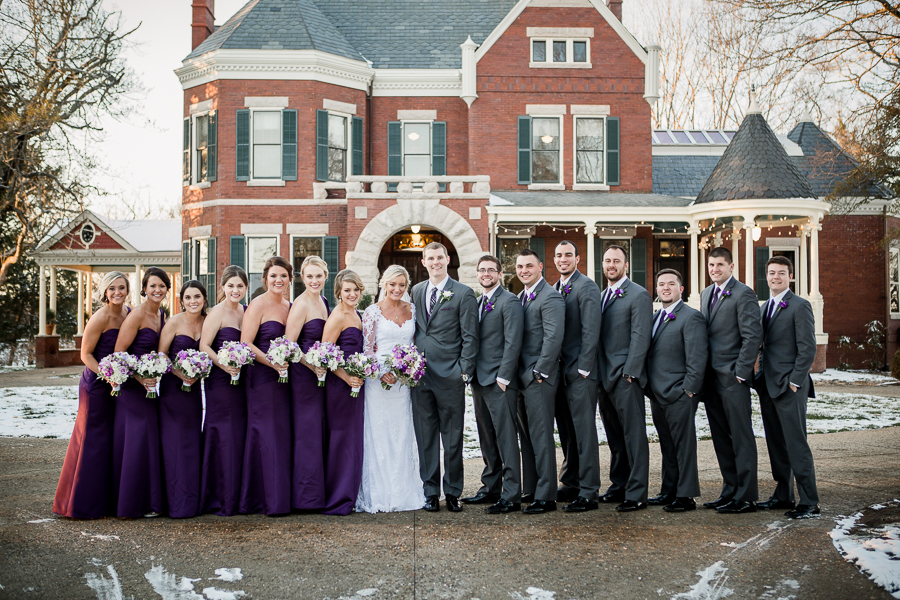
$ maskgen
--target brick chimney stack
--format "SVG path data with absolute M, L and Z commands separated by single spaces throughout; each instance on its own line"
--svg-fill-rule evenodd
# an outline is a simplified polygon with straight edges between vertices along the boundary
M 214 0 L 193 0 L 192 7 L 192 50 L 196 48 L 215 31 L 214 18 Z
M 608 6 L 612 12 L 621 23 L 622 20 L 622 8 L 623 0 L 608 0 Z

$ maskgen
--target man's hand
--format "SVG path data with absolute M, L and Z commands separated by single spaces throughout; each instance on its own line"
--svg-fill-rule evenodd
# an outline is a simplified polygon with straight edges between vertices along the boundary
M 792 384 L 790 384 L 790 388 L 792 392 L 797 392 L 798 388 L 798 387 Z
M 505 392 L 507 389 L 507 385 L 504 384 L 498 381 L 497 380 L 497 384 L 501 391 Z

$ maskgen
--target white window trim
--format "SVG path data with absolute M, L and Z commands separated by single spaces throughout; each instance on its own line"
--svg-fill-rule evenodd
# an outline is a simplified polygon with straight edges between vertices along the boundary
M 794 273 L 789 283 L 794 283 L 796 288 L 800 290 L 805 278 L 801 277 L 799 261 L 800 253 L 799 244 L 777 244 L 773 245 L 767 245 L 768 254 L 767 260 L 773 256 L 773 251 L 786 252 L 793 252 L 792 262 L 794 263 Z M 897 317 L 900 318 L 900 313 Z
M 533 147 L 531 148 L 532 156 L 532 170 L 531 168 L 532 183 L 528 185 L 528 190 L 534 190 L 557 191 L 565 190 L 564 165 L 564 150 L 565 146 L 564 127 L 564 115 L 541 115 L 532 117 L 532 128 L 534 118 L 555 118 L 559 120 L 560 143 L 559 144 L 559 182 L 553 183 L 533 183 L 534 174 L 533 163 Z M 533 146 L 533 140 L 529 140 L 529 144 Z
M 279 144 L 283 151 L 283 112 L 284 108 L 278 108 L 273 105 L 281 103 L 279 98 L 279 102 L 272 102 L 273 106 L 268 107 L 262 106 L 255 106 L 249 107 L 250 114 L 249 133 L 249 162 L 250 178 L 246 183 L 247 187 L 284 187 L 286 184 L 283 175 L 277 178 L 266 178 L 256 179 L 254 175 L 254 115 L 258 112 L 277 112 L 281 120 L 280 130 L 281 140 Z
M 588 69 L 592 68 L 591 57 L 591 40 L 587 37 L 570 37 L 566 38 L 557 36 L 551 37 L 537 36 L 535 37 L 529 37 L 529 68 L 579 68 Z M 566 62 L 556 62 L 552 61 L 553 53 L 553 42 L 566 42 Z M 586 54 L 587 62 L 574 62 L 573 44 L 576 42 L 586 42 Z M 545 41 L 545 57 L 547 60 L 543 62 L 535 62 L 533 53 L 535 41 Z
M 205 116 L 209 117 L 215 114 L 214 109 L 207 112 L 192 112 L 190 116 L 191 121 L 190 158 L 190 167 L 191 171 L 189 189 L 191 190 L 206 189 L 212 186 L 209 180 L 204 181 L 199 181 L 199 176 L 198 172 L 199 166 L 197 155 L 198 130 L 197 123 L 199 118 Z M 217 149 L 218 147 L 218 138 L 217 140 Z
M 209 235 L 203 235 L 189 238 L 190 242 L 189 273 L 189 279 L 197 281 L 200 275 L 198 262 L 199 256 L 198 244 L 202 241 L 207 241 L 207 244 L 211 236 Z M 186 282 L 182 282 L 183 285 Z
M 339 116 L 345 118 L 346 142 L 347 146 L 345 150 L 344 178 L 343 181 L 327 180 L 331 182 L 345 183 L 350 175 L 351 170 L 353 142 L 352 123 L 353 114 L 328 109 L 327 111 L 329 116 L 332 115 Z
M 628 265 L 628 270 L 626 274 L 629 280 L 632 279 L 632 257 L 633 247 L 632 240 L 636 238 L 633 236 L 618 236 L 614 235 L 610 236 L 605 235 L 601 237 L 596 237 L 595 244 L 599 244 L 601 249 L 605 240 L 624 241 L 628 241 L 628 255 L 627 259 Z M 607 279 L 604 272 L 600 282 L 596 282 L 600 285 L 603 279 Z M 602 254 L 601 256 L 601 271 L 602 269 Z M 608 286 L 608 279 L 606 283 Z
M 248 275 L 252 272 L 249 268 L 250 259 L 249 248 L 249 243 L 251 239 L 274 238 L 276 239 L 276 247 L 274 256 L 281 256 L 281 250 L 280 246 L 281 240 L 281 234 L 271 233 L 273 234 L 253 234 L 244 236 L 245 253 L 246 261 L 246 271 Z
M 573 155 L 572 172 L 573 190 L 590 191 L 609 191 L 610 187 L 607 183 L 608 179 L 606 159 L 608 148 L 608 142 L 606 132 L 606 116 L 600 115 L 578 114 L 572 114 L 573 138 Z M 603 122 L 603 183 L 579 183 L 577 180 L 577 150 L 576 146 L 577 134 L 577 121 L 580 119 L 601 119 Z
M 890 259 L 896 254 L 898 257 L 898 261 L 900 261 L 900 247 L 892 244 L 889 250 L 889 256 L 888 271 L 890 268 Z M 890 280 L 889 276 L 889 283 L 887 292 L 887 296 L 888 310 L 890 310 L 890 304 L 891 300 L 890 293 L 890 287 L 894 282 Z M 890 312 L 890 318 L 893 320 L 900 319 L 900 312 Z
M 406 138 L 405 133 L 405 124 L 426 123 L 429 125 L 429 177 L 433 170 L 433 124 L 436 119 L 408 119 L 406 120 L 401 120 L 401 170 L 404 176 L 406 176 L 406 163 L 405 140 Z M 421 192 L 423 188 L 418 188 L 414 186 L 413 190 Z

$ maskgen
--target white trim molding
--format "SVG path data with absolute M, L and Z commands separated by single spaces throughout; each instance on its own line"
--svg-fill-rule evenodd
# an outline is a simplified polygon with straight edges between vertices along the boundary
M 186 203 L 180 206 L 180 212 L 218 207 L 235 206 L 267 207 L 269 206 L 285 207 L 296 206 L 338 206 L 347 204 L 347 200 L 340 198 L 320 200 L 312 198 L 306 199 L 249 199 L 237 198 L 227 199 L 228 198 Z
M 211 237 L 211 225 L 201 225 L 203 226 L 189 227 L 189 238 Z
M 558 27 L 526 27 L 526 33 L 527 37 L 552 37 L 575 38 L 594 38 L 594 28 Z
M 323 110 L 345 113 L 351 115 L 357 115 L 357 104 L 349 103 L 327 99 L 323 99 Z
M 531 104 L 526 104 L 526 115 L 531 116 L 558 116 L 567 114 L 567 106 L 564 104 L 553 105 Z
M 390 96 L 401 97 L 405 96 L 424 97 L 459 97 L 462 92 L 462 78 L 460 69 L 378 69 L 373 71 L 372 90 L 372 96 Z
M 251 224 L 241 223 L 240 230 L 242 235 L 279 235 L 283 233 L 283 224 L 279 223 L 267 224 L 263 223 L 257 224 Z
M 569 109 L 572 115 L 579 116 L 608 116 L 611 114 L 610 109 L 610 105 L 580 105 L 574 104 L 569 106 Z
M 326 236 L 329 234 L 329 224 L 327 223 L 320 224 L 312 223 L 285 223 L 286 234 L 311 237 Z
M 433 121 L 437 120 L 437 110 L 397 110 L 397 120 L 404 121 Z
M 210 112 L 213 108 L 213 100 L 209 99 L 204 101 L 196 103 L 190 105 L 189 114 L 192 115 Z
M 260 97 L 244 97 L 244 108 L 287 108 L 289 105 L 289 97 L 267 96 Z

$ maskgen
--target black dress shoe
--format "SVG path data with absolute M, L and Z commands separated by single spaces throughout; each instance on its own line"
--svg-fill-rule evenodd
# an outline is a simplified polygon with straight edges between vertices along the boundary
M 672 503 L 663 507 L 663 510 L 667 512 L 684 512 L 696 510 L 697 506 L 693 498 L 687 497 L 681 497 L 675 499 Z
M 523 493 L 521 496 L 521 503 L 524 504 L 530 504 L 534 502 L 534 494 L 532 493 Z
M 482 492 L 478 492 L 473 496 L 461 498 L 461 502 L 467 504 L 494 504 L 500 499 L 500 495 L 489 494 Z
M 812 505 L 799 504 L 797 507 L 784 513 L 787 517 L 794 519 L 802 519 L 813 518 L 821 514 L 818 504 Z
M 427 497 L 425 502 L 424 509 L 429 512 L 435 512 L 439 511 L 439 498 L 437 495 L 433 495 Z
M 624 493 L 617 493 L 607 492 L 599 497 L 598 501 L 602 503 L 620 503 L 625 501 L 625 497 Z
M 537 500 L 522 510 L 523 513 L 528 514 L 540 514 L 548 512 L 555 511 L 557 507 L 555 501 L 543 501 Z
M 557 496 L 557 501 L 562 502 L 574 502 L 579 496 L 580 488 L 570 486 L 562 485 L 558 487 Z
M 707 509 L 716 509 L 729 503 L 732 501 L 732 498 L 723 496 L 721 496 L 713 501 L 707 502 L 703 504 L 703 507 Z
M 676 498 L 673 494 L 661 494 L 659 495 L 648 499 L 647 504 L 651 506 L 665 506 L 670 504 L 674 502 Z
M 630 512 L 639 510 L 646 509 L 648 505 L 647 502 L 640 502 L 632 500 L 626 500 L 620 504 L 616 507 L 616 511 L 621 512 Z
M 737 514 L 752 513 L 758 511 L 755 502 L 743 501 L 740 502 L 736 501 L 731 501 L 731 502 L 716 509 L 718 513 L 727 514 Z
M 504 514 L 519 511 L 521 507 L 520 503 L 515 503 L 501 499 L 494 504 L 485 509 L 485 513 L 490 514 Z
M 757 503 L 757 508 L 762 510 L 779 509 L 786 509 L 791 510 L 795 508 L 795 503 L 785 500 L 778 500 L 773 497 L 765 501 Z
M 447 494 L 446 497 L 446 505 L 448 510 L 452 512 L 458 512 L 462 511 L 462 507 L 460 506 L 459 497 Z
M 578 497 L 577 499 L 563 508 L 563 512 L 585 512 L 591 510 L 596 510 L 598 507 L 598 502 L 587 499 L 583 497 Z

